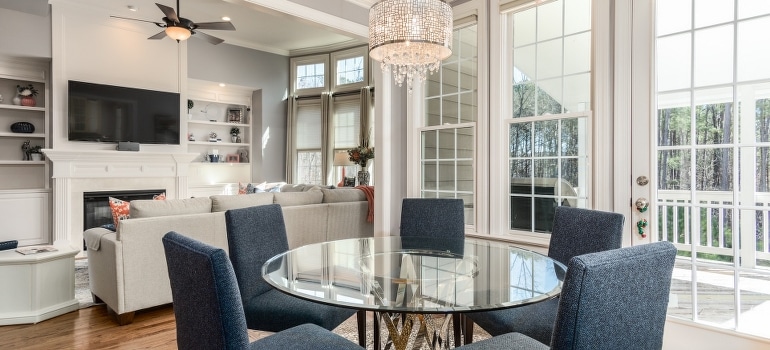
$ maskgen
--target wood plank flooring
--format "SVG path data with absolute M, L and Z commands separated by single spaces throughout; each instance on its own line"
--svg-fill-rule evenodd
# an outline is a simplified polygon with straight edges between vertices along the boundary
M 59 316 L 36 324 L 0 326 L 0 349 L 176 349 L 176 335 L 175 322 L 172 306 L 167 305 L 137 312 L 133 323 L 125 326 L 118 326 L 108 313 L 105 305 L 98 305 Z

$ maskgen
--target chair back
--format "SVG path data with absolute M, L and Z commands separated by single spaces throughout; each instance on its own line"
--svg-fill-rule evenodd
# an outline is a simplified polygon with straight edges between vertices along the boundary
M 677 249 L 669 242 L 655 243 L 576 256 L 570 260 L 560 300 L 551 346 L 553 350 L 661 349 L 672 275 Z
M 172 231 L 163 236 L 163 242 L 171 287 L 177 334 L 177 344 L 179 349 L 244 349 L 248 347 L 249 341 L 244 313 L 233 269 L 224 250 L 206 244 Z
M 272 257 L 289 250 L 288 242 L 284 219 L 280 205 L 276 204 L 265 205 L 229 210 L 225 212 L 228 247 L 230 257 L 241 292 L 242 300 L 247 301 L 272 289 L 270 285 L 262 278 L 261 271 L 263 264 Z
M 402 205 L 400 231 L 400 236 L 410 236 L 444 238 L 464 238 L 464 208 L 462 199 L 440 198 L 403 198 Z
M 595 210 L 559 206 L 555 209 L 553 229 L 551 235 L 548 256 L 566 265 L 572 257 L 585 254 L 620 248 L 622 246 L 623 226 L 625 218 L 622 214 Z

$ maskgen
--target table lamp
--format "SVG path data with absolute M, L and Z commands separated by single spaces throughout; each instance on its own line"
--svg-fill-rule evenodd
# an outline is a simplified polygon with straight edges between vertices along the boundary
M 334 156 L 333 163 L 334 166 L 342 166 L 342 177 L 341 181 L 337 185 L 337 187 L 344 187 L 344 183 L 346 172 L 345 167 L 354 165 L 354 163 L 349 160 L 349 154 L 345 151 L 340 152 L 336 152 Z

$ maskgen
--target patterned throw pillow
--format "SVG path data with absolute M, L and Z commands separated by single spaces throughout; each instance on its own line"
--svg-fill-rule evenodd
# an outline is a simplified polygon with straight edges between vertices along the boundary
M 109 197 L 109 203 L 111 210 L 114 223 L 114 228 L 116 231 L 119 227 L 120 220 L 128 219 L 130 210 L 130 201 L 124 201 L 113 197 Z M 166 200 L 166 193 L 165 192 L 153 196 L 153 200 Z

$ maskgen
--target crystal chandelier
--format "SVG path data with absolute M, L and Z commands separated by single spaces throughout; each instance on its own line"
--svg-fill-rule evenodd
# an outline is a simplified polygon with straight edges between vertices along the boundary
M 408 92 L 412 92 L 412 81 L 416 76 L 423 83 L 428 73 L 433 74 L 440 66 L 440 62 L 451 55 L 452 33 L 452 8 L 442 0 L 381 0 L 372 6 L 369 13 L 369 43 L 370 57 L 381 62 L 383 72 L 391 70 L 397 85 L 401 87 L 405 78 L 407 82 Z

